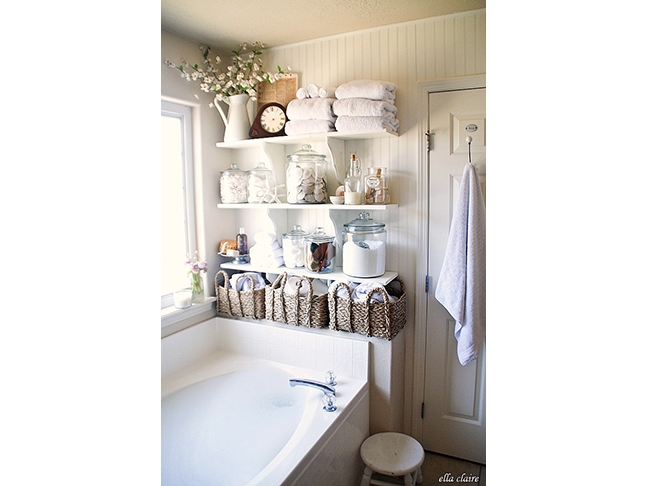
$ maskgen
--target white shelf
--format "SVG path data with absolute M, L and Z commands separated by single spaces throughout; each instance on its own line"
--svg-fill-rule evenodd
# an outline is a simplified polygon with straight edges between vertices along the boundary
M 279 274 L 285 272 L 291 275 L 302 276 L 306 276 L 310 278 L 314 278 L 328 280 L 348 280 L 356 282 L 376 282 L 385 286 L 397 277 L 397 272 L 388 271 L 383 275 L 379 277 L 367 278 L 363 278 L 351 277 L 343 273 L 341 267 L 336 267 L 335 271 L 330 273 L 318 273 L 309 271 L 303 268 L 294 269 L 283 266 L 275 268 L 260 267 L 249 264 L 222 263 L 219 267 L 226 269 L 236 270 L 244 272 L 253 272 Z
M 255 139 L 248 139 L 231 142 L 217 142 L 216 146 L 220 148 L 230 148 L 235 149 L 261 147 L 263 143 L 286 145 L 320 141 L 324 141 L 327 139 L 352 140 L 380 138 L 398 137 L 398 133 L 387 129 L 382 130 L 341 132 L 328 132 L 312 134 L 294 135 L 290 136 L 270 137 Z
M 387 210 L 390 208 L 397 208 L 399 204 L 377 205 L 379 204 L 365 205 L 351 205 L 319 204 L 300 204 L 278 203 L 268 203 L 256 204 L 252 203 L 226 204 L 221 203 L 216 206 L 220 209 L 291 209 L 295 210 L 310 209 L 319 209 L 324 208 L 336 210 L 362 210 L 369 211 L 376 210 L 380 211 Z

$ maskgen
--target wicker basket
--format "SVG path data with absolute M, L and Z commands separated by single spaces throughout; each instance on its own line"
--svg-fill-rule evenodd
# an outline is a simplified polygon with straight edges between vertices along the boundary
M 380 288 L 372 289 L 364 302 L 356 302 L 351 299 L 351 290 L 345 282 L 339 282 L 329 291 L 328 298 L 330 322 L 329 327 L 333 330 L 341 330 L 363 334 L 370 337 L 377 337 L 392 340 L 405 325 L 406 313 L 406 295 L 404 281 L 397 276 L 395 280 L 400 284 L 400 290 L 387 287 L 388 292 Z M 370 303 L 371 296 L 378 291 L 383 294 L 384 303 Z M 348 298 L 338 296 L 337 291 L 340 286 L 346 289 Z M 396 302 L 390 302 L 388 294 L 397 298 Z
M 241 291 L 230 288 L 229 277 L 227 273 L 222 270 L 215 275 L 215 283 L 217 302 L 217 312 L 239 317 L 247 317 L 255 319 L 261 319 L 265 318 L 265 294 L 264 289 L 255 289 L 255 284 L 254 280 L 251 276 L 245 275 L 239 278 L 246 278 L 250 280 L 252 290 L 246 291 Z M 223 287 L 218 285 L 218 279 L 219 275 L 223 275 L 224 283 Z
M 297 292 L 293 295 L 285 292 L 285 287 L 288 277 L 287 273 L 282 273 L 273 284 L 265 289 L 266 303 L 266 319 L 311 328 L 325 328 L 329 327 L 328 316 L 328 295 L 314 296 L 312 285 L 308 277 L 302 276 L 297 285 Z M 304 296 L 299 296 L 299 291 L 304 281 L 308 288 L 308 294 Z

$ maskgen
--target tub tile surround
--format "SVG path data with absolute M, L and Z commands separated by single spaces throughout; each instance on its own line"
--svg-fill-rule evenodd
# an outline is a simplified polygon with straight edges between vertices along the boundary
M 306 329 L 276 323 L 269 321 L 255 322 L 244 320 L 216 317 L 162 339 L 162 377 L 167 376 L 198 361 L 216 350 L 222 350 L 293 366 L 310 369 L 324 373 L 332 368 L 337 375 L 366 381 L 369 379 L 369 342 L 357 336 L 332 336 L 328 330 Z

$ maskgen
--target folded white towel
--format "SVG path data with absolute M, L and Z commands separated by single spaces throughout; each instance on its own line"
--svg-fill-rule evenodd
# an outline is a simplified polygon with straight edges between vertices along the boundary
M 320 88 L 319 93 L 318 93 L 320 98 L 335 98 L 335 94 L 336 88 L 334 87 L 324 87 Z
M 397 114 L 397 109 L 393 103 L 382 101 L 370 100 L 365 98 L 346 98 L 348 99 L 336 100 L 333 104 L 333 111 L 336 116 L 383 116 L 388 113 Z
M 311 98 L 320 98 L 319 93 L 320 87 L 312 83 L 308 85 L 307 90 L 310 97 Z
M 380 130 L 385 128 L 393 131 L 397 131 L 399 126 L 399 120 L 394 118 L 393 113 L 389 112 L 384 117 L 355 116 L 342 116 L 338 117 L 335 126 L 338 132 L 352 131 L 373 130 Z
M 380 100 L 389 101 L 395 99 L 396 87 L 393 83 L 383 81 L 371 80 L 355 80 L 341 85 L 337 88 L 335 94 L 338 99 L 355 98 L 366 98 L 374 100 Z
M 254 241 L 258 244 L 265 244 L 270 245 L 276 241 L 276 233 L 272 232 L 257 232 L 254 236 Z M 279 245 L 275 246 L 279 248 Z
M 283 249 L 280 247 L 275 248 L 274 245 L 265 245 L 257 244 L 250 248 L 249 253 L 251 259 L 272 259 L 284 256 L 283 255 Z
M 304 99 L 309 97 L 309 95 L 307 89 L 302 87 L 303 88 L 299 88 L 296 92 L 296 95 L 297 99 Z
M 450 230 L 446 250 L 435 293 L 435 297 L 448 311 L 455 320 L 455 328 L 454 333 L 457 340 L 457 351 L 459 362 L 464 366 L 478 357 L 485 337 L 486 327 L 486 220 L 484 203 L 480 185 L 474 166 L 468 162 L 464 169 Z
M 254 282 L 254 289 L 257 290 L 262 289 L 266 287 L 265 281 L 262 276 L 258 273 L 252 272 L 247 272 L 243 273 L 235 274 L 230 278 L 230 285 L 232 289 L 236 289 L 240 291 L 247 291 L 252 290 L 252 285 L 249 278 L 242 278 L 243 276 L 247 276 L 251 277 Z
M 293 135 L 315 133 L 322 133 L 335 131 L 334 123 L 328 120 L 320 120 L 313 119 L 309 120 L 291 120 L 286 123 L 285 128 L 286 135 Z
M 307 98 L 301 100 L 297 99 L 293 100 L 288 104 L 287 111 L 287 116 L 289 120 L 307 120 L 311 119 L 326 120 L 334 122 L 336 118 L 333 113 L 332 106 L 335 100 L 331 98 L 319 98 L 311 99 Z

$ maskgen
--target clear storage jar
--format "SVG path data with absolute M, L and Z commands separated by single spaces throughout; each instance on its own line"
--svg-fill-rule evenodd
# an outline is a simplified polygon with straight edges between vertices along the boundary
M 238 169 L 235 163 L 232 163 L 229 169 L 221 171 L 220 186 L 221 203 L 244 203 L 248 202 L 248 172 L 243 170 Z
M 304 249 L 305 257 L 305 266 L 308 271 L 319 273 L 329 273 L 334 271 L 335 267 L 335 261 L 336 251 L 334 241 L 336 237 L 327 235 L 322 227 L 316 227 L 313 232 L 305 237 Z
M 388 185 L 387 171 L 386 167 L 370 167 L 366 176 L 365 177 L 365 204 L 388 204 L 390 201 L 390 197 Z
M 271 169 L 268 169 L 262 161 L 255 168 L 249 171 L 248 182 L 248 197 L 247 201 L 250 203 L 268 203 L 272 201 L 276 185 L 275 177 Z
M 282 242 L 284 263 L 287 268 L 299 268 L 304 267 L 305 263 L 304 252 L 304 247 L 306 232 L 303 231 L 301 225 L 294 225 L 293 229 L 289 233 L 283 234 Z
M 325 203 L 328 198 L 326 180 L 326 159 L 325 155 L 315 152 L 309 144 L 304 144 L 300 150 L 288 156 L 286 172 L 287 202 L 293 204 L 306 204 Z
M 366 278 L 382 276 L 385 272 L 386 256 L 386 235 L 385 224 L 373 220 L 368 212 L 361 212 L 356 219 L 344 224 L 342 254 L 342 268 L 344 274 L 354 277 Z

